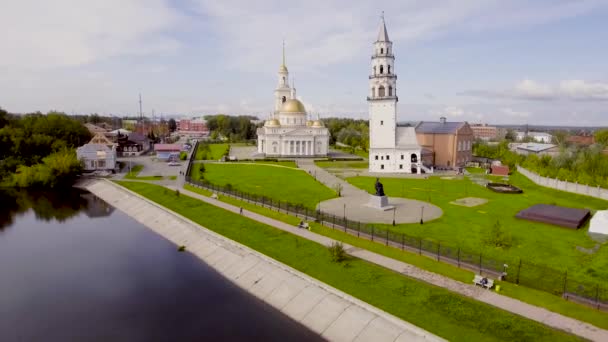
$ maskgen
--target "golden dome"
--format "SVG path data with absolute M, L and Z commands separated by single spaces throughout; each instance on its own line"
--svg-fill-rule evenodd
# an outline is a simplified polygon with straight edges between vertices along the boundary
M 279 121 L 276 119 L 270 119 L 272 120 L 267 120 L 264 125 L 266 127 L 279 127 L 280 125 Z
M 306 127 L 307 126 L 309 127 L 313 125 L 313 121 L 312 120 L 308 120 L 306 123 Z
M 283 105 L 280 111 L 280 112 L 295 113 L 305 113 L 306 111 L 304 106 L 299 100 L 295 99 L 288 99 Z
M 323 125 L 322 121 L 318 120 L 315 120 L 312 125 L 312 127 L 324 127 L 324 123 Z
M 282 64 L 279 69 L 279 72 L 283 73 L 287 73 L 288 71 L 287 67 L 283 64 Z

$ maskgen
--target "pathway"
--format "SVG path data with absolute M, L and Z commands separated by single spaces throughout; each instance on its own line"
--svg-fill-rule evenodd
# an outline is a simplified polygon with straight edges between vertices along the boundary
M 390 224 L 394 221 L 396 224 L 407 223 L 414 223 L 418 222 L 422 219 L 426 222 L 441 217 L 444 213 L 439 207 L 427 202 L 403 198 L 389 197 L 389 205 L 395 207 L 395 211 L 391 210 L 384 211 L 369 207 L 367 205 L 370 199 L 370 194 L 367 192 L 354 186 L 322 168 L 317 166 L 312 159 L 300 159 L 295 161 L 297 166 L 312 175 L 320 182 L 334 190 L 337 183 L 342 184 L 341 197 L 336 198 L 324 201 L 319 204 L 317 208 L 326 213 L 341 217 L 346 216 L 349 220 L 365 223 L 379 223 Z
M 346 244 L 342 244 L 349 254 L 359 258 L 384 267 L 405 275 L 449 290 L 541 323 L 554 328 L 563 330 L 593 341 L 608 341 L 608 330 L 601 329 L 589 324 L 542 308 L 471 285 L 466 284 L 416 267 L 412 265 Z M 247 210 L 243 210 L 243 215 L 257 221 L 316 242 L 328 246 L 337 241 L 330 238 L 285 223 Z M 180 188 L 183 194 L 187 195 L 238 214 L 240 209 L 239 207 Z M 336 180 L 326 176 L 327 171 L 317 172 L 317 177 L 330 182 Z M 303 168 L 307 166 L 300 161 L 299 163 Z

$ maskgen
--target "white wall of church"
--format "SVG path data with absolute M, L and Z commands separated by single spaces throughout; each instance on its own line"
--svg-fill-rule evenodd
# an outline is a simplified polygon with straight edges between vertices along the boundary
M 396 140 L 396 101 L 392 100 L 383 101 L 377 100 L 375 101 L 370 101 L 369 107 L 370 115 L 370 149 L 385 148 L 395 148 Z
M 420 167 L 420 150 L 406 150 L 384 149 L 377 149 L 373 151 L 370 150 L 369 159 L 369 171 L 379 173 L 420 173 L 419 169 Z M 416 168 L 413 171 L 412 168 Z

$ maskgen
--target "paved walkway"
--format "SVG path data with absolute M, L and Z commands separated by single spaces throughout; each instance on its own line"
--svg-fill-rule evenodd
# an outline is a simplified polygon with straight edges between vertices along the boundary
M 494 292 L 470 285 L 418 268 L 412 265 L 346 244 L 343 245 L 349 254 L 408 276 L 449 290 L 541 323 L 554 328 L 563 330 L 593 341 L 608 341 L 608 330 L 601 329 L 589 324 L 550 311 L 546 309 L 534 306 L 512 298 L 500 295 Z M 316 242 L 328 246 L 337 241 L 330 238 L 285 223 L 247 210 L 243 210 L 243 215 L 257 221 Z M 184 194 L 238 214 L 241 208 L 183 189 L 179 189 Z M 321 172 L 317 177 L 326 177 Z M 304 164 L 300 160 L 298 164 Z
M 316 207 L 324 212 L 340 217 L 346 216 L 349 220 L 367 223 L 378 223 L 391 224 L 394 220 L 396 224 L 407 223 L 415 223 L 420 221 L 422 217 L 425 222 L 441 217 L 444 213 L 439 207 L 427 202 L 403 198 L 389 197 L 388 201 L 390 205 L 395 207 L 395 211 L 391 210 L 383 211 L 367 206 L 371 195 L 365 191 L 358 188 L 322 168 L 318 167 L 313 160 L 307 159 L 296 160 L 297 166 L 312 175 L 319 181 L 331 189 L 335 189 L 336 184 L 342 184 L 341 197 L 328 200 L 322 202 Z

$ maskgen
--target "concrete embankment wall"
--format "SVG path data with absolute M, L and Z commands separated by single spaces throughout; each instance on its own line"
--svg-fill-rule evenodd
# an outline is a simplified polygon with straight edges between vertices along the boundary
M 518 166 L 516 170 L 537 184 L 543 186 L 555 189 L 569 192 L 577 194 L 589 196 L 601 199 L 608 200 L 608 189 L 597 187 L 592 187 L 584 184 L 572 183 L 567 181 L 545 177 L 541 176 L 522 167 Z
M 187 251 L 194 254 L 224 276 L 239 286 L 330 341 L 443 341 L 443 339 L 344 293 L 249 248 L 219 235 L 197 224 L 107 180 L 93 180 L 81 184 L 81 186 L 172 242 L 178 246 L 185 245 Z

